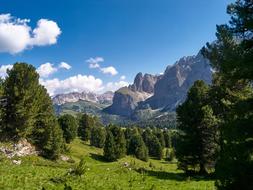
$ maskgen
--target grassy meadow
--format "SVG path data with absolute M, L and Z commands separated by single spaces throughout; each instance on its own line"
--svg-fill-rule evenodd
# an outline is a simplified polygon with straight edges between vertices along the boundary
M 15 165 L 8 159 L 1 155 L 0 170 L 0 189 L 6 190 L 23 189 L 35 190 L 42 189 L 48 190 L 63 189 L 85 189 L 90 190 L 95 189 L 99 190 L 103 189 L 107 190 L 111 189 L 116 190 L 121 190 L 126 189 L 135 190 L 139 189 L 150 190 L 211 190 L 215 189 L 213 180 L 205 179 L 197 176 L 195 177 L 188 177 L 184 175 L 182 171 L 178 170 L 176 164 L 161 160 L 150 159 L 147 163 L 128 156 L 115 162 L 107 162 L 103 160 L 103 150 L 101 149 L 92 147 L 77 139 L 70 144 L 70 149 L 68 155 L 71 159 L 71 161 L 60 161 L 54 162 L 35 156 L 23 157 L 21 165 Z M 86 174 L 80 177 L 71 175 L 67 173 L 78 164 L 81 158 L 84 158 L 86 165 Z M 125 166 L 126 161 L 129 165 Z

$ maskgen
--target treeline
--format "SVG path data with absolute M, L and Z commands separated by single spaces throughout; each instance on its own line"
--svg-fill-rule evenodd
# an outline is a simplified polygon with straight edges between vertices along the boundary
M 111 124 L 107 126 L 103 126 L 96 117 L 91 116 L 84 114 L 79 117 L 79 126 L 77 130 L 79 136 L 81 140 L 85 141 L 89 141 L 91 146 L 94 146 L 99 148 L 103 148 L 104 152 L 104 158 L 108 161 L 115 161 L 127 155 L 132 155 L 141 160 L 146 161 L 148 160 L 149 156 L 159 159 L 166 158 L 170 160 L 174 159 L 174 150 L 173 148 L 176 140 L 176 135 L 175 131 L 164 129 L 154 128 L 156 127 L 151 128 L 127 127 L 123 128 L 116 125 Z M 67 115 L 65 115 L 60 117 L 60 119 L 63 117 L 71 117 Z
M 250 190 L 253 186 L 253 91 L 252 87 L 253 73 L 253 0 L 237 0 L 236 2 L 228 6 L 227 11 L 231 16 L 230 24 L 217 26 L 217 40 L 211 44 L 207 44 L 202 50 L 202 54 L 210 60 L 212 67 L 214 71 L 212 84 L 208 85 L 201 81 L 197 81 L 189 91 L 186 101 L 181 105 L 177 109 L 179 136 L 177 143 L 176 152 L 179 167 L 188 173 L 197 172 L 204 174 L 209 174 L 214 171 L 216 179 L 216 187 L 219 189 L 237 190 L 238 189 Z

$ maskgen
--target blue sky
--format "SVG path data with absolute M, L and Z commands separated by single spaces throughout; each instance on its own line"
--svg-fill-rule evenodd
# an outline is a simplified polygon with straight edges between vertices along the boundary
M 226 5 L 233 1 L 229 0 L 70 0 L 55 1 L 51 0 L 38 0 L 34 1 L 30 0 L 0 0 L 0 15 L 9 14 L 9 20 L 5 22 L 30 27 L 29 36 L 29 42 L 15 52 L 12 51 L 13 46 L 8 46 L 9 41 L 5 42 L 4 33 L 0 28 L 0 66 L 12 64 L 18 61 L 23 61 L 32 64 L 37 68 L 42 65 L 49 62 L 54 69 L 52 73 L 42 79 L 44 83 L 54 89 L 53 79 L 57 79 L 58 82 L 78 75 L 87 77 L 79 82 L 88 81 L 95 81 L 96 85 L 92 88 L 88 86 L 87 90 L 100 89 L 94 91 L 102 91 L 120 86 L 119 81 L 132 82 L 137 72 L 156 74 L 163 72 L 168 64 L 172 64 L 182 56 L 195 55 L 206 42 L 215 40 L 216 24 L 222 24 L 227 22 L 229 18 L 226 12 Z M 32 31 L 40 26 L 37 22 L 44 18 L 45 23 L 44 27 L 54 28 L 55 25 L 50 25 L 48 21 L 55 23 L 60 31 L 56 29 L 48 34 L 47 38 L 45 36 L 36 39 L 36 32 Z M 78 78 L 77 77 L 62 83 L 58 83 L 58 89 L 53 93 L 66 92 L 71 90 L 69 86 L 64 89 L 60 89 L 59 85 L 65 85 Z M 96 57 L 100 57 L 99 67 L 95 68 L 90 68 L 86 60 L 93 58 L 93 64 Z M 71 67 L 70 69 L 58 68 L 61 62 L 68 63 Z M 9 39 L 14 40 L 13 45 L 22 41 L 21 37 Z M 31 20 L 24 24 L 17 21 L 18 18 Z M 107 68 L 111 66 L 116 70 L 117 74 L 110 69 Z M 84 90 L 79 88 L 80 84 L 73 90 Z M 119 79 L 123 74 L 126 79 Z M 3 47 L 5 44 L 9 48 Z M 87 76 L 95 77 L 91 79 Z M 102 80 L 96 82 L 96 79 Z

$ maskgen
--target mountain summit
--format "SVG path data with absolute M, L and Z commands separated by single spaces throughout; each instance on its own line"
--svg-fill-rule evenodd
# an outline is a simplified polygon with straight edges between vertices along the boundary
M 163 75 L 156 76 L 149 74 L 142 75 L 142 73 L 138 73 L 135 78 L 134 84 L 130 85 L 127 87 L 122 88 L 115 92 L 112 105 L 106 108 L 105 110 L 107 113 L 120 115 L 125 116 L 130 116 L 137 110 L 146 109 L 148 108 L 153 110 L 158 109 L 162 110 L 171 111 L 175 110 L 178 104 L 182 103 L 185 99 L 188 90 L 193 84 L 197 80 L 202 80 L 207 83 L 211 83 L 212 73 L 209 61 L 202 56 L 200 52 L 195 56 L 191 56 L 183 57 L 173 65 L 168 66 L 165 71 Z

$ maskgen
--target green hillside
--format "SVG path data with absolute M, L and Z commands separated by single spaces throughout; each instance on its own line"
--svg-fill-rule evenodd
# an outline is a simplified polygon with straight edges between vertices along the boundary
M 54 108 L 57 115 L 70 114 L 74 116 L 78 115 L 80 113 L 85 113 L 96 116 L 100 119 L 103 124 L 115 123 L 118 124 L 126 123 L 130 122 L 128 119 L 117 115 L 113 115 L 103 112 L 103 109 L 110 105 L 104 104 L 100 104 L 88 101 L 82 100 L 80 100 L 76 102 L 70 102 L 60 105 L 54 105 Z
M 6 190 L 21 189 L 27 189 L 31 190 L 40 189 L 52 190 L 59 189 L 64 189 L 64 185 L 70 186 L 74 189 L 103 189 L 107 190 L 112 189 L 145 189 L 147 190 L 151 189 L 190 190 L 214 190 L 214 182 L 210 180 L 203 180 L 199 177 L 190 178 L 185 176 L 182 172 L 176 169 L 176 163 L 169 163 L 163 160 L 161 161 L 151 159 L 147 162 L 143 162 L 132 157 L 126 157 L 116 162 L 111 162 L 111 163 L 103 161 L 102 153 L 102 149 L 95 148 L 83 143 L 79 140 L 75 140 L 70 146 L 70 151 L 68 155 L 72 160 L 73 163 L 61 161 L 55 162 L 44 159 L 40 157 L 33 156 L 22 158 L 22 162 L 21 165 L 16 165 L 2 155 L 1 157 L 0 174 L 0 189 Z M 86 162 L 87 170 L 85 175 L 81 177 L 66 175 L 70 169 L 77 165 L 79 160 L 83 157 Z M 130 165 L 127 167 L 123 166 L 126 162 Z

